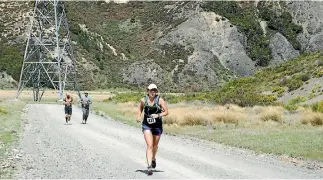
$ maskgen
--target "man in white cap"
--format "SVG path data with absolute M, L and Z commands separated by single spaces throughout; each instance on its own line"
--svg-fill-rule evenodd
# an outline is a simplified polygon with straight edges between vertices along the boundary
M 168 108 L 166 103 L 163 98 L 162 98 L 157 95 L 158 91 L 156 84 L 150 84 L 147 89 L 147 93 L 148 93 L 145 97 L 141 99 L 138 106 L 137 117 L 137 122 L 141 122 L 141 113 L 144 112 L 144 118 L 142 122 L 142 129 L 147 146 L 146 155 L 148 167 L 148 172 L 147 170 L 148 175 L 153 175 L 153 169 L 156 168 L 156 155 L 160 138 L 163 131 L 162 121 L 162 117 L 168 115 Z
M 74 103 L 73 101 L 73 97 L 67 92 L 66 91 L 66 95 L 63 100 L 63 104 L 65 105 L 64 111 L 65 109 L 65 115 L 66 123 L 68 123 L 68 120 L 69 122 L 72 114 L 72 104 Z

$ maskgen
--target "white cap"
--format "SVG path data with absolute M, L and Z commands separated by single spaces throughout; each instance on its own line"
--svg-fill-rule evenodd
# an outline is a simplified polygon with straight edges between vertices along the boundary
M 153 89 L 157 89 L 157 86 L 154 84 L 150 84 L 148 87 L 149 90 Z

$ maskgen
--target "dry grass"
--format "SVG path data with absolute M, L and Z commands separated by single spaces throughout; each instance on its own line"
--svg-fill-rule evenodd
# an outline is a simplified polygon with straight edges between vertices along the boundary
M 260 106 L 248 107 L 244 108 L 231 104 L 223 106 L 204 104 L 199 104 L 195 105 L 191 104 L 180 103 L 178 104 L 169 104 L 169 116 L 163 117 L 164 124 L 169 125 L 194 126 L 195 125 L 209 126 L 214 127 L 220 124 L 232 124 L 236 127 L 262 127 L 286 125 L 296 125 L 305 124 L 315 126 L 323 126 L 323 114 L 321 113 L 312 112 L 310 109 L 300 108 L 294 113 L 286 112 L 283 107 L 277 106 L 270 106 L 264 107 Z M 119 112 L 122 115 L 131 118 L 135 120 L 136 117 L 138 102 L 127 102 L 125 103 L 120 103 L 113 105 L 115 111 Z M 109 97 L 114 96 L 109 92 L 90 92 L 90 96 L 95 103 L 94 105 Z M 53 101 L 57 100 L 57 93 L 53 91 L 46 91 L 43 98 L 43 101 Z M 17 91 L 1 91 L 0 99 L 12 99 Z M 19 99 L 32 101 L 32 91 L 23 91 Z M 70 92 L 76 99 L 78 95 L 74 92 Z
M 269 106 L 264 109 L 263 107 L 263 111 L 258 115 L 260 115 L 260 119 L 264 121 L 269 121 L 271 120 L 277 122 L 282 123 L 284 109 L 281 107 L 277 107 Z
M 232 123 L 236 124 L 240 121 L 239 120 L 237 116 L 233 114 L 223 113 L 217 113 L 212 120 L 212 123 L 222 122 L 225 123 Z
M 304 157 L 323 161 L 322 150 L 321 152 L 323 142 L 322 133 L 322 113 L 313 113 L 311 109 L 300 108 L 291 113 L 280 107 L 273 106 L 263 107 L 259 106 L 242 108 L 238 106 L 234 105 L 219 106 L 207 104 L 190 104 L 180 103 L 178 104 L 169 104 L 169 115 L 163 118 L 165 132 L 175 134 L 182 134 L 201 138 L 233 146 L 246 148 L 258 151 L 289 155 L 295 157 Z M 140 124 L 135 123 L 137 108 L 138 103 L 120 103 L 116 104 L 111 102 L 108 103 L 98 102 L 94 106 L 105 112 L 114 119 L 122 121 L 132 125 L 140 127 Z
M 178 121 L 176 117 L 174 116 L 166 116 L 163 120 L 164 124 L 170 125 L 177 124 L 178 124 Z
M 315 126 L 322 126 L 323 122 L 323 114 L 313 112 L 309 109 L 301 108 L 294 113 L 287 112 L 283 107 L 277 106 L 271 106 L 263 107 L 259 106 L 243 108 L 236 105 L 229 105 L 221 106 L 182 104 L 169 104 L 169 115 L 163 118 L 164 125 L 169 125 L 192 126 L 197 125 L 217 127 L 222 124 L 234 125 L 234 127 L 272 127 L 288 125 L 289 126 L 294 125 L 307 124 Z M 134 102 L 129 102 L 127 103 L 123 103 L 115 104 L 115 110 L 124 115 L 136 119 L 137 106 L 138 104 Z
M 205 121 L 206 122 L 208 121 L 204 119 L 203 118 L 202 116 L 194 115 L 187 115 L 186 117 L 185 115 L 182 121 L 181 120 L 179 124 L 182 125 L 188 125 L 192 126 L 197 125 L 205 125 Z
M 323 124 L 323 115 L 322 113 L 312 112 L 310 111 L 306 111 L 301 114 L 301 118 L 300 120 L 301 124 L 310 124 L 314 126 L 322 126 Z

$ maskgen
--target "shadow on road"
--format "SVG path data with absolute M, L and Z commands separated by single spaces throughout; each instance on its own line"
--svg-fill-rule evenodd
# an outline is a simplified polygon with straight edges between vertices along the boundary
M 147 174 L 147 170 L 137 170 L 134 172 L 139 172 Z M 154 174 L 156 172 L 165 172 L 163 171 L 157 170 L 153 170 Z

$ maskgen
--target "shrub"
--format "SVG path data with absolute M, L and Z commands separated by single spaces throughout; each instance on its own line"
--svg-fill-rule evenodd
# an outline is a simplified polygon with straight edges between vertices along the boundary
M 288 89 L 289 92 L 297 89 L 303 85 L 303 81 L 300 81 L 302 80 L 291 78 L 293 79 L 288 80 L 287 84 L 285 85 L 289 88 Z
M 303 102 L 305 102 L 307 100 L 306 97 L 298 96 L 296 98 L 292 99 L 289 100 L 289 104 L 297 104 Z
M 322 77 L 323 75 L 323 69 L 321 70 L 320 70 L 316 73 L 316 77 Z
M 267 121 L 271 120 L 276 122 L 280 122 L 281 124 L 282 120 L 282 111 L 283 111 L 282 107 L 278 106 L 269 106 L 265 107 L 265 108 L 260 115 L 260 119 L 263 121 Z
M 299 106 L 298 104 L 302 102 L 305 102 L 307 100 L 306 97 L 297 96 L 296 98 L 289 100 L 288 104 L 287 105 L 283 105 L 283 106 L 286 110 L 291 111 L 293 112 L 297 110 Z
M 266 121 L 273 120 L 271 121 L 280 122 L 282 121 L 282 116 L 279 114 L 275 112 L 269 112 L 271 113 L 267 113 L 261 116 L 261 120 Z
M 163 123 L 168 125 L 177 124 L 178 124 L 178 121 L 176 117 L 174 116 L 167 116 L 163 118 Z
M 203 125 L 205 124 L 205 120 L 202 118 L 198 116 L 189 115 L 184 117 L 182 122 L 180 122 L 180 125 L 191 125 L 189 126 L 198 125 Z
M 276 86 L 273 88 L 273 92 L 276 92 L 278 97 L 281 97 L 285 91 L 284 87 Z
M 309 124 L 309 123 L 313 126 L 322 126 L 323 124 L 323 115 L 320 113 L 309 113 L 307 114 L 301 118 L 301 123 L 304 124 Z
M 8 114 L 8 112 L 4 107 L 0 106 L 0 114 Z
M 319 101 L 321 102 L 317 102 L 310 105 L 311 110 L 315 112 L 319 112 L 323 113 L 323 101 Z
M 23 60 L 23 56 L 20 50 L 16 47 L 11 46 L 7 45 L 1 45 L 0 43 L 0 71 L 5 71 L 12 76 L 15 80 L 19 80 L 20 74 L 21 69 Z
M 238 118 L 233 115 L 232 115 L 228 113 L 225 114 L 221 113 L 216 115 L 213 117 L 213 122 L 219 122 L 228 123 L 237 124 L 238 122 Z
M 322 126 L 323 124 L 323 119 L 322 115 L 318 115 L 316 116 L 312 116 L 314 117 L 310 119 L 310 123 L 314 126 Z
M 308 81 L 310 79 L 310 75 L 308 74 L 303 73 L 299 75 L 299 79 L 303 81 L 304 82 Z

